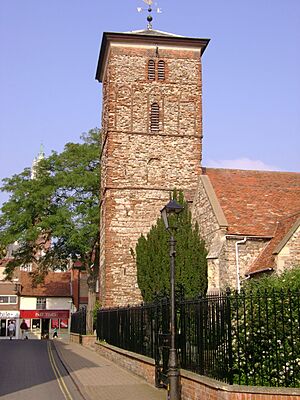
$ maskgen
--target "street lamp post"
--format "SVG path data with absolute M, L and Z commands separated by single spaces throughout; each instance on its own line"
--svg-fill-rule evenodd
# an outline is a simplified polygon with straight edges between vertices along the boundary
M 167 231 L 170 235 L 170 313 L 171 317 L 170 326 L 170 331 L 171 341 L 169 353 L 168 372 L 169 389 L 168 398 L 170 400 L 180 400 L 179 375 L 178 360 L 177 356 L 176 341 L 176 325 L 175 320 L 176 316 L 175 305 L 175 271 L 176 241 L 173 234 L 173 230 L 177 228 L 169 226 L 169 221 L 168 216 L 174 214 L 179 214 L 184 208 L 174 200 L 171 200 L 161 211 L 161 215 Z

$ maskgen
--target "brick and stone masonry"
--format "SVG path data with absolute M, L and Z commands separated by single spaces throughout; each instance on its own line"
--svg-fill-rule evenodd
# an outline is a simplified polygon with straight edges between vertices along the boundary
M 192 198 L 197 187 L 202 155 L 202 95 L 201 56 L 208 43 L 207 39 L 194 39 L 172 36 L 157 36 L 153 34 L 130 34 L 104 33 L 96 77 L 103 84 L 102 141 L 101 162 L 100 261 L 100 303 L 106 307 L 136 303 L 142 301 L 137 282 L 135 258 L 135 246 L 140 235 L 148 232 L 159 216 L 160 209 L 168 202 L 171 191 L 175 188 L 183 190 L 187 199 Z M 164 80 L 157 80 L 157 70 L 153 81 L 148 79 L 148 60 L 154 60 L 156 70 L 159 60 L 164 61 L 165 71 Z M 154 102 L 159 105 L 158 130 L 151 130 L 151 106 Z

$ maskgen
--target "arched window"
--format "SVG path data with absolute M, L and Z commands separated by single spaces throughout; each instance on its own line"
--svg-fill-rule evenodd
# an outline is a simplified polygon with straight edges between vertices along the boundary
M 155 61 L 153 60 L 149 60 L 148 63 L 148 80 L 154 81 L 155 79 Z
M 159 130 L 159 107 L 158 103 L 152 103 L 151 105 L 150 124 L 150 131 L 153 132 L 158 132 Z
M 159 60 L 158 63 L 158 80 L 161 81 L 165 80 L 165 62 L 163 60 Z

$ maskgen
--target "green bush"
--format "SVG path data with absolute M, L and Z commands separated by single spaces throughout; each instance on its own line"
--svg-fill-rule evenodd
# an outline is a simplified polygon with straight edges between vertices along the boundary
M 300 268 L 298 267 L 279 276 L 275 275 L 249 281 L 241 294 L 232 296 L 232 339 L 233 371 L 234 383 L 252 385 L 295 387 L 300 387 L 300 293 Z
M 183 289 L 184 293 L 187 298 L 191 298 L 197 295 L 206 293 L 207 287 L 207 266 L 205 245 L 203 240 L 201 240 L 199 232 L 198 225 L 193 225 L 191 219 L 191 214 L 188 208 L 188 204 L 184 200 L 182 193 L 178 195 L 174 192 L 174 197 L 178 202 L 184 206 L 183 212 L 179 215 L 176 224 L 178 228 L 175 233 L 176 245 L 176 283 L 177 289 Z M 170 271 L 169 246 L 169 234 L 166 230 L 161 218 L 159 218 L 146 237 L 142 235 L 139 239 L 136 248 L 136 252 L 137 274 L 138 284 L 145 302 L 152 302 L 158 294 L 164 294 L 169 293 Z

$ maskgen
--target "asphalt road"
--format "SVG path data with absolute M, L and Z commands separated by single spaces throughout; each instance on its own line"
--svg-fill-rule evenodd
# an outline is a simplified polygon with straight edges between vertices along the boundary
M 52 342 L 48 340 L 0 340 L 0 396 L 1 400 L 37 400 L 83 400 L 76 387 L 60 361 Z

